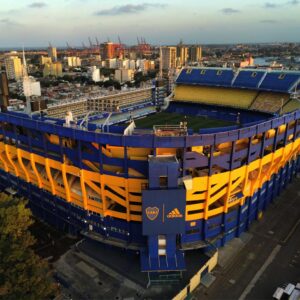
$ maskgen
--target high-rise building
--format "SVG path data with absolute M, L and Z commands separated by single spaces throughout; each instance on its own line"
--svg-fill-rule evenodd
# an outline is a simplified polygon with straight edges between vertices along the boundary
M 44 77 L 50 76 L 61 77 L 62 75 L 62 64 L 59 62 L 55 62 L 50 64 L 48 63 L 44 65 L 43 74 Z
M 48 56 L 51 57 L 52 61 L 55 62 L 57 61 L 57 49 L 55 47 L 49 46 L 48 49 Z
M 115 57 L 115 48 L 113 43 L 111 42 L 106 42 L 105 44 L 104 42 L 103 49 L 103 59 L 111 59 Z
M 189 60 L 192 62 L 200 62 L 202 59 L 202 49 L 201 47 L 197 45 L 194 45 L 189 48 Z
M 8 79 L 11 79 L 18 80 L 22 78 L 22 66 L 21 59 L 17 56 L 9 56 L 5 58 L 5 62 L 6 72 Z
M 0 72 L 0 102 L 1 110 L 2 112 L 7 110 L 7 106 L 9 105 L 9 89 L 7 76 L 5 72 Z
M 47 63 L 52 63 L 52 58 L 47 56 L 40 56 L 40 64 L 43 65 Z
M 176 69 L 176 47 L 161 47 L 161 64 L 162 70 Z
M 183 66 L 187 64 L 188 58 L 188 47 L 185 46 L 181 44 L 180 43 L 177 47 L 177 58 L 179 58 L 180 65 Z
M 80 67 L 81 65 L 81 61 L 80 57 L 78 57 L 72 56 L 74 57 L 69 57 L 67 58 L 68 66 L 71 67 Z

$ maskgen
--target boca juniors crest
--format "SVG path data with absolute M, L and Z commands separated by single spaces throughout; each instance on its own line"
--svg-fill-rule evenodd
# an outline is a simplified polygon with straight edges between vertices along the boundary
M 143 235 L 172 234 L 181 234 L 185 232 L 185 213 L 186 197 L 186 193 L 185 189 L 172 189 L 166 190 L 161 189 L 157 190 L 143 190 L 142 193 L 142 229 Z
M 146 211 L 147 218 L 152 221 L 156 219 L 158 217 L 159 213 L 159 208 L 157 207 L 147 207 L 145 211 Z

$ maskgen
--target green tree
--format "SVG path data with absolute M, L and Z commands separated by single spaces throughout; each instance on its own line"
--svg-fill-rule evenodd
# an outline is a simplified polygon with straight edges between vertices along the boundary
M 33 222 L 31 211 L 26 206 L 27 202 L 23 199 L 19 199 L 2 193 L 0 195 L 0 297 L 7 300 L 18 299 L 34 300 L 37 299 L 47 299 L 53 297 L 56 293 L 56 288 L 52 278 L 48 263 L 35 254 L 31 247 L 35 244 L 35 240 L 28 229 Z

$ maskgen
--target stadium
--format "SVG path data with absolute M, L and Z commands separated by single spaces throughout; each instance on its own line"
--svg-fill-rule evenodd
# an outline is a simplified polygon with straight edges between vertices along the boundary
M 106 244 L 139 252 L 140 258 L 140 270 L 144 272 L 167 272 L 186 270 L 185 251 L 222 246 L 248 229 L 251 223 L 261 217 L 264 211 L 300 170 L 300 112 L 299 95 L 300 73 L 292 71 L 274 71 L 257 69 L 183 68 L 177 78 L 174 91 L 163 107 L 156 108 L 154 103 L 145 103 L 136 107 L 130 107 L 114 114 L 104 114 L 99 117 L 91 116 L 87 128 L 64 126 L 61 120 L 15 112 L 0 113 L 1 129 L 0 154 L 0 172 L 2 188 L 12 187 L 18 194 L 28 198 L 34 215 L 52 225 L 73 235 L 81 234 Z

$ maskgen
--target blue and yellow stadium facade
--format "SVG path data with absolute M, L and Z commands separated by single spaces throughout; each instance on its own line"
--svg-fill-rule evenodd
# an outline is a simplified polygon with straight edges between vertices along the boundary
M 141 270 L 151 272 L 185 270 L 184 251 L 213 246 L 219 247 L 248 229 L 250 224 L 261 217 L 264 210 L 300 171 L 300 109 L 280 115 L 264 115 L 251 123 L 240 124 L 234 128 L 217 129 L 213 131 L 175 136 L 158 136 L 150 133 L 127 135 L 120 134 L 111 127 L 110 133 L 66 127 L 38 118 L 32 118 L 20 113 L 0 113 L 0 174 L 2 188 L 10 186 L 29 199 L 33 213 L 50 224 L 74 235 L 81 233 L 109 244 L 128 249 L 139 250 L 141 259 Z M 182 112 L 183 107 L 192 107 L 195 112 L 204 97 L 195 95 L 195 88 L 205 87 L 204 93 L 211 95 L 211 87 L 221 88 L 216 82 L 198 84 L 190 83 L 184 77 L 190 75 L 189 69 L 184 69 L 177 79 L 174 104 L 169 106 Z M 249 118 L 253 113 L 247 112 L 256 96 L 257 87 L 250 86 L 244 91 L 239 88 L 247 107 L 234 108 L 231 115 Z M 209 103 L 211 111 L 215 112 L 218 103 Z M 230 79 L 231 87 L 221 87 L 236 91 L 232 85 L 234 75 Z M 259 83 L 268 76 L 259 74 Z M 218 107 L 219 113 L 230 108 Z M 283 102 L 287 105 L 290 100 L 286 99 L 287 90 Z M 203 114 L 203 106 L 198 109 Z M 243 80 L 248 77 L 243 73 Z

